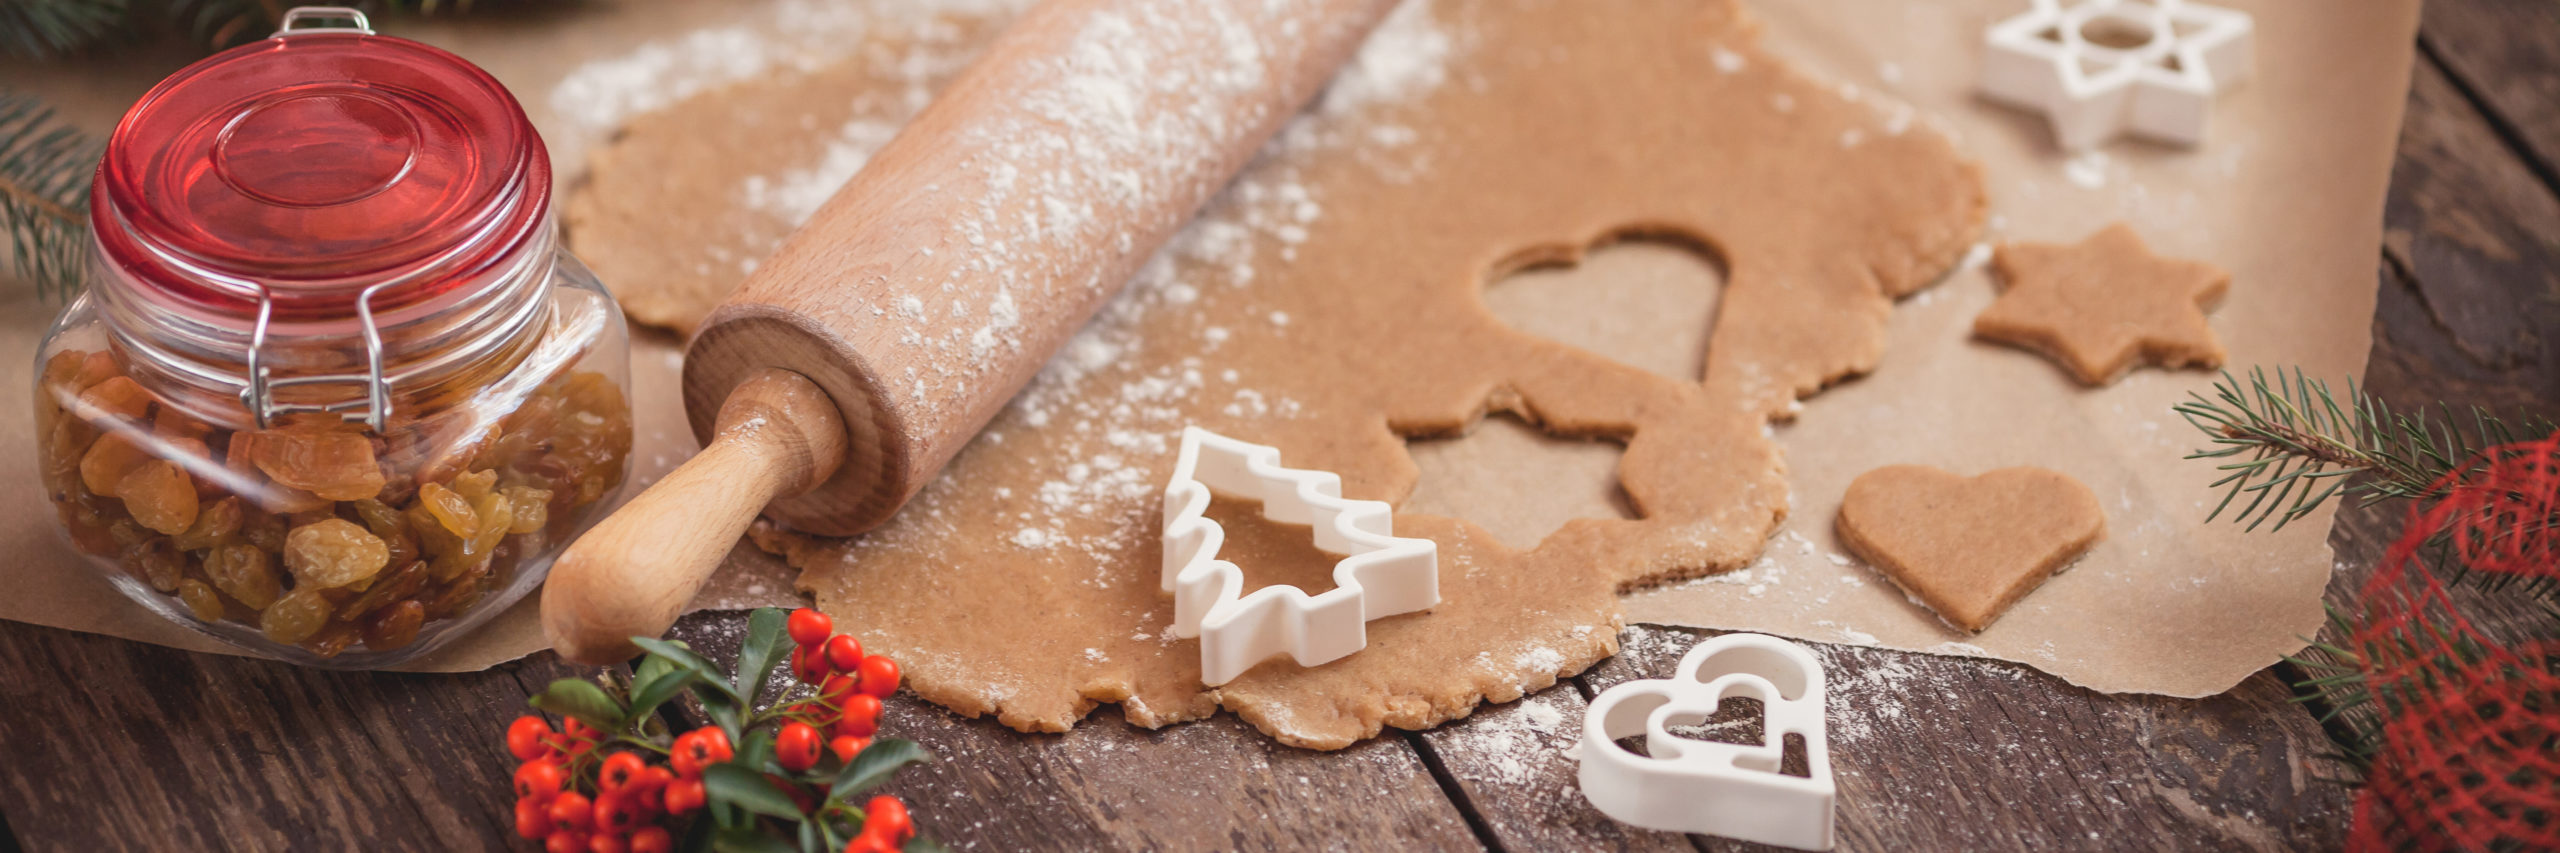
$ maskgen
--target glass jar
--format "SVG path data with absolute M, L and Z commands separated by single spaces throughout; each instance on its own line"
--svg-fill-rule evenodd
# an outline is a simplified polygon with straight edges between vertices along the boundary
M 162 81 L 124 117 L 110 138 L 92 193 L 93 248 L 85 293 L 67 306 L 38 354 L 36 402 L 41 476 L 67 535 L 127 596 L 156 613 L 266 657 L 332 668 L 378 668 L 419 656 L 502 611 L 538 585 L 556 552 L 615 494 L 625 478 L 632 437 L 624 322 L 610 295 L 555 239 L 548 154 L 520 107 L 495 79 L 450 52 L 373 33 L 354 11 L 296 9 L 276 37 L 215 55 Z M 307 28 L 316 13 L 353 22 L 354 28 Z

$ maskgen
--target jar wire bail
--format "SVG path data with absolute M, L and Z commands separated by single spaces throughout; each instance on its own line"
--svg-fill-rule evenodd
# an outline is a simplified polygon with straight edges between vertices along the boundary
M 390 409 L 389 384 L 384 375 L 384 347 L 371 307 L 373 296 L 389 282 L 368 286 L 355 302 L 365 347 L 367 368 L 365 374 L 332 374 L 274 379 L 262 358 L 273 308 L 272 292 L 262 284 L 257 284 L 258 300 L 256 317 L 247 354 L 248 386 L 241 391 L 241 401 L 260 429 L 269 428 L 277 415 L 304 412 L 339 413 L 350 422 L 359 421 L 378 431 L 384 428 Z M 368 18 L 362 10 L 339 6 L 299 6 L 286 11 L 273 38 L 284 38 L 308 33 L 353 31 L 363 35 L 373 35 Z M 361 382 L 367 384 L 361 415 L 350 411 L 355 403 L 291 404 L 276 402 L 272 390 L 278 387 L 340 383 Z M 297 25 L 332 21 L 344 21 L 350 26 Z
M 272 37 L 282 37 L 313 32 L 326 32 L 352 30 L 363 35 L 373 35 L 367 16 L 361 10 L 340 6 L 298 6 L 287 11 L 282 17 L 279 28 Z M 345 21 L 353 26 L 315 26 L 297 30 L 298 22 Z
M 376 283 L 363 289 L 355 303 L 366 356 L 366 370 L 364 374 L 340 373 L 274 378 L 262 358 L 273 308 L 272 291 L 262 283 L 251 282 L 258 292 L 257 312 L 247 352 L 248 385 L 240 391 L 240 399 L 259 429 L 269 429 L 275 416 L 293 413 L 338 413 L 348 422 L 362 422 L 375 431 L 383 430 L 391 409 L 389 380 L 385 376 L 383 341 L 371 307 L 374 295 L 397 280 Z M 360 404 L 356 401 L 325 403 L 286 403 L 275 401 L 273 389 L 280 387 L 348 383 L 361 382 L 367 386 L 360 415 L 350 410 Z

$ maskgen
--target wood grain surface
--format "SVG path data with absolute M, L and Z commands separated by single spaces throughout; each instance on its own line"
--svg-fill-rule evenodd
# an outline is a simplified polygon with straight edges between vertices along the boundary
M 509 759 L 499 735 L 532 688 L 578 670 L 547 654 L 485 672 L 451 676 L 319 672 L 14 624 L 0 624 L 0 850 L 416 850 L 531 849 L 507 835 Z M 1620 657 L 1558 687 L 1426 733 L 1398 733 L 1338 754 L 1280 748 L 1228 717 L 1149 733 L 1102 716 L 1066 736 L 1023 735 L 898 696 L 883 726 L 928 745 L 939 759 L 893 783 L 927 832 L 962 849 L 1744 849 L 1729 842 L 1632 829 L 1599 816 L 1580 798 L 1567 752 L 1590 692 L 1632 677 L 1661 677 L 1698 634 L 1637 627 Z M 1841 849 L 2326 849 L 2341 844 L 2352 790 L 2328 781 L 2323 732 L 2286 686 L 2298 674 L 2277 666 L 2224 695 L 2195 701 L 2093 694 L 2016 666 L 1844 647 L 1816 647 L 1830 671 Z M 2560 413 L 2560 123 L 2560 11 L 2544 0 L 2436 0 L 2428 5 L 2376 279 L 2380 294 L 2368 387 L 2399 406 L 2437 400 Z M 2401 520 L 2396 507 L 2342 511 L 2332 538 L 2341 566 L 2330 600 L 2347 601 Z M 711 613 L 680 622 L 678 634 L 713 649 L 734 647 L 743 616 Z M 2490 615 L 2500 628 L 2532 624 Z

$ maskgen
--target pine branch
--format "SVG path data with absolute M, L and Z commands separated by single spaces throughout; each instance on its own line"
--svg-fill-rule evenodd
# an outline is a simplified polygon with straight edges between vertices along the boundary
M 2542 436 L 2556 429 L 2552 421 L 2529 414 L 2518 418 L 2514 426 L 2482 409 L 2472 408 L 2467 427 L 2449 405 L 2433 418 L 2426 409 L 2401 414 L 2349 384 L 2344 406 L 2325 382 L 2310 380 L 2297 368 L 2290 377 L 2256 369 L 2246 386 L 2226 371 L 2211 400 L 2197 393 L 2174 409 L 2218 447 L 2196 451 L 2186 458 L 2231 460 L 2218 467 L 2228 474 L 2211 485 L 2225 493 L 2207 520 L 2218 518 L 2245 494 L 2250 498 L 2232 517 L 2252 530 L 2272 520 L 2276 529 L 2305 516 L 2340 494 L 2352 494 L 2369 503 L 2393 499 L 2427 499 L 2439 495 L 2445 475 L 2470 461 L 2481 449 L 2515 441 L 2521 435 Z
M 52 109 L 38 98 L 0 89 L 0 231 L 6 231 L 11 247 L 12 272 L 36 284 L 39 294 L 51 298 L 76 292 L 85 255 L 90 184 L 101 149 L 99 142 L 57 120 Z
M 0 0 L 0 53 L 23 59 L 51 59 L 86 47 L 116 29 L 127 20 L 128 6 L 126 0 Z

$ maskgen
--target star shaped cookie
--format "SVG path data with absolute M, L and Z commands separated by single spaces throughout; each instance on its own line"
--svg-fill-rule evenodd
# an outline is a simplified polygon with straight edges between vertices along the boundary
M 2004 244 L 1995 253 L 1994 266 L 2006 290 L 1974 321 L 1975 336 L 2040 352 L 2056 360 L 2086 386 L 2112 383 L 2138 360 L 2163 367 L 2219 367 L 2225 354 L 2205 320 L 2203 309 L 2219 301 L 2228 288 L 2229 274 L 2211 264 L 2154 255 L 2130 227 L 2119 222 L 2076 244 Z

